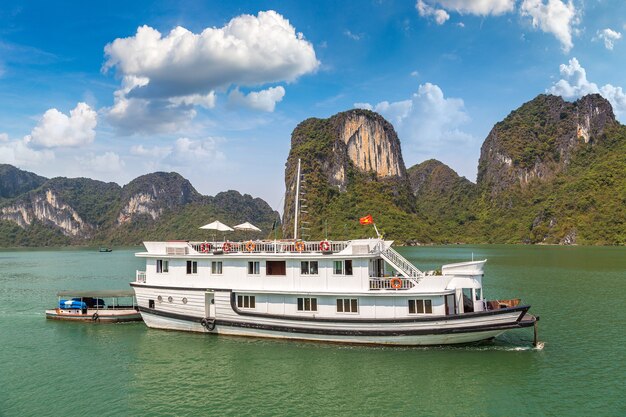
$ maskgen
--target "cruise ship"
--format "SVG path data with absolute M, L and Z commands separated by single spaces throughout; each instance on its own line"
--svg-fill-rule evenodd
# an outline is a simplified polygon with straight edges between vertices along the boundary
M 468 343 L 494 338 L 507 330 L 535 326 L 537 318 L 528 313 L 530 306 L 520 304 L 518 300 L 484 300 L 483 269 L 486 260 L 448 264 L 435 271 L 421 271 L 393 248 L 392 241 L 377 238 L 344 241 L 291 241 L 199 242 L 178 241 L 144 242 L 146 251 L 135 255 L 146 260 L 145 271 L 137 271 L 133 287 L 142 317 L 147 327 L 228 335 L 279 338 L 363 344 L 401 345 L 435 345 Z

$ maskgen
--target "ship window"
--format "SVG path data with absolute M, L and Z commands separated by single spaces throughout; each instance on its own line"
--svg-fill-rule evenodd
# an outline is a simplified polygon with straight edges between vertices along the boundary
M 248 264 L 248 274 L 251 275 L 259 275 L 260 273 L 260 262 L 258 261 L 249 261 Z
M 153 309 L 155 308 L 155 303 L 153 299 L 149 299 L 148 308 Z
M 286 262 L 284 261 L 266 261 L 266 274 L 269 275 L 286 275 Z
M 318 273 L 318 261 L 302 261 L 301 264 L 301 275 L 317 275 Z
M 169 270 L 169 261 L 167 260 L 162 260 L 160 259 L 156 261 L 156 272 L 159 273 L 167 273 Z
M 427 300 L 415 299 L 417 300 L 409 299 L 408 302 L 408 306 L 409 314 L 432 314 L 432 300 Z
M 358 313 L 358 299 L 337 299 L 337 312 L 344 313 Z
M 353 275 L 352 260 L 346 260 L 344 261 L 334 261 L 334 266 L 333 271 L 334 275 Z
M 186 273 L 189 274 L 197 274 L 197 261 L 187 261 L 186 264 Z
M 240 308 L 247 308 L 254 309 L 255 307 L 255 296 L 243 295 L 238 295 L 237 298 L 237 307 Z
M 476 288 L 475 291 L 475 299 L 476 301 L 480 301 L 482 299 L 481 288 Z
M 305 297 L 301 298 L 297 298 L 297 310 L 300 311 L 317 311 L 317 299 L 315 298 L 308 298 Z
M 222 273 L 222 261 L 213 261 L 211 270 L 212 274 L 216 274 L 221 275 Z

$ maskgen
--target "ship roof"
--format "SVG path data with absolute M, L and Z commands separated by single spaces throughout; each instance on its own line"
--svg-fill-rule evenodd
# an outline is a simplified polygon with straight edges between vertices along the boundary
M 63 297 L 80 297 L 85 298 L 90 297 L 95 298 L 118 297 L 133 297 L 135 292 L 131 289 L 127 290 L 126 289 L 122 290 L 77 290 L 75 291 L 71 290 L 59 291 L 56 296 Z

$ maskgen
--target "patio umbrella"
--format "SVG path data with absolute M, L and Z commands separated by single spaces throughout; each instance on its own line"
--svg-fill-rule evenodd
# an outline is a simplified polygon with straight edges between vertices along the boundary
M 200 229 L 209 230 L 221 231 L 222 232 L 233 231 L 235 230 L 217 220 L 213 222 L 200 227 Z M 215 233 L 214 235 L 214 241 L 215 239 Z
M 250 231 L 261 232 L 261 229 L 260 229 L 254 225 L 248 222 L 247 222 L 234 226 L 234 229 L 244 231 Z
M 234 226 L 234 229 L 242 231 L 251 232 L 261 232 L 261 229 L 260 229 L 254 225 L 248 222 L 247 222 Z

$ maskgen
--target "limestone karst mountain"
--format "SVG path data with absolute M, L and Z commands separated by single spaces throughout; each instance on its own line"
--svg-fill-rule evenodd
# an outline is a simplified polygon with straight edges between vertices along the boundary
M 85 178 L 60 178 L 46 179 L 13 167 L 0 171 L 1 191 L 18 189 L 15 178 L 19 178 L 23 188 L 21 193 L 12 192 L 12 198 L 0 199 L 0 246 L 38 246 L 76 244 L 139 244 L 142 240 L 157 239 L 207 239 L 206 232 L 199 230 L 199 226 L 216 218 L 235 224 L 251 219 L 264 230 L 269 231 L 279 215 L 263 200 L 233 191 L 222 192 L 213 197 L 200 195 L 188 181 L 176 173 L 158 172 L 141 176 L 123 187 L 113 183 L 106 183 Z M 34 179 L 29 184 L 24 178 Z

